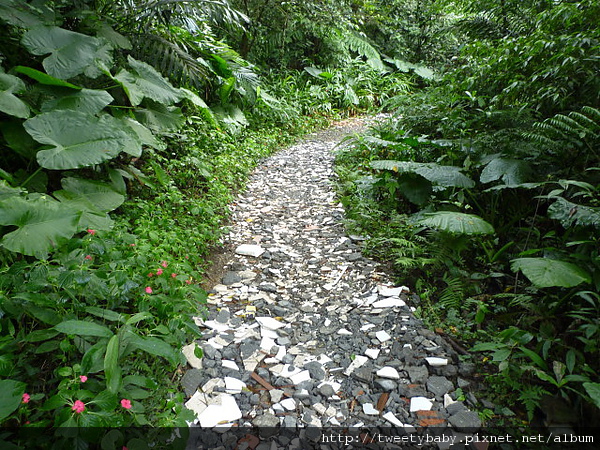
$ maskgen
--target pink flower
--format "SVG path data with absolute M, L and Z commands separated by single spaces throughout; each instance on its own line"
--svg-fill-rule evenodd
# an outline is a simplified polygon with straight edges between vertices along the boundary
M 186 284 L 190 285 L 192 282 L 192 280 L 191 279 L 187 279 L 186 281 L 185 279 Z
M 26 404 L 29 403 L 30 399 L 30 395 L 28 393 L 24 393 L 22 397 L 22 403 Z
M 78 400 L 76 400 L 73 405 L 71 409 L 77 413 L 82 413 L 85 409 L 85 405 L 82 401 Z
M 153 291 L 151 287 L 147 287 L 146 286 L 145 291 L 147 294 L 152 294 Z
M 177 274 L 176 273 L 172 273 L 171 276 L 172 278 L 176 278 Z
M 156 273 L 157 275 L 158 276 L 162 275 L 163 271 L 162 269 L 158 269 Z
M 91 260 L 93 259 L 91 255 L 86 255 L 85 258 L 85 260 Z
M 167 268 L 168 265 L 166 261 L 162 261 L 161 265 L 163 268 Z
M 121 406 L 126 409 L 131 409 L 132 405 L 131 406 L 131 401 L 127 399 L 122 399 L 121 402 Z
M 150 272 L 149 274 L 148 272 L 148 277 L 150 277 L 154 276 L 154 273 Z
M 87 231 L 90 235 L 94 236 L 96 234 L 96 230 L 92 229 L 87 229 Z
M 84 375 L 81 375 L 80 377 L 80 381 L 83 383 L 85 383 L 88 379 L 88 377 Z
M 136 245 L 137 244 L 133 243 L 129 245 L 132 247 L 135 247 Z

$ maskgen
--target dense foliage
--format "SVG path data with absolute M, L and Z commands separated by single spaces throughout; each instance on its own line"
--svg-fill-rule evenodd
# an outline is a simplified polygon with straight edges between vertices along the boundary
M 600 34 L 595 22 L 600 10 L 597 2 L 491 2 L 475 3 L 456 17 L 448 43 L 453 48 L 456 35 L 476 36 L 439 69 L 439 77 L 429 88 L 412 95 L 395 97 L 390 102 L 398 112 L 387 122 L 351 142 L 338 156 L 342 198 L 349 211 L 350 226 L 370 235 L 369 251 L 390 261 L 400 281 L 415 286 L 422 299 L 420 314 L 435 328 L 471 344 L 470 352 L 484 352 L 488 379 L 502 403 L 520 405 L 515 412 L 524 412 L 529 421 L 543 410 L 549 423 L 564 419 L 578 425 L 597 424 L 600 395 L 598 352 L 600 348 L 600 81 L 597 62 L 600 56 Z
M 11 425 L 183 425 L 190 418 L 177 385 L 177 368 L 185 362 L 180 347 L 199 338 L 192 317 L 203 314 L 202 271 L 228 217 L 227 206 L 256 162 L 312 127 L 325 125 L 330 118 L 381 108 L 394 112 L 389 121 L 352 140 L 338 158 L 341 197 L 348 210 L 350 228 L 369 233 L 368 251 L 390 262 L 402 282 L 412 284 L 423 298 L 419 313 L 430 323 L 484 353 L 491 384 L 502 399 L 516 394 L 530 421 L 543 403 L 559 397 L 581 415 L 600 404 L 597 357 L 600 336 L 599 203 L 600 80 L 597 69 L 600 45 L 595 19 L 600 16 L 598 2 L 517 1 L 343 0 L 280 1 L 276 0 L 0 0 L 0 277 L 0 424 Z M 95 439 L 81 433 L 78 445 Z

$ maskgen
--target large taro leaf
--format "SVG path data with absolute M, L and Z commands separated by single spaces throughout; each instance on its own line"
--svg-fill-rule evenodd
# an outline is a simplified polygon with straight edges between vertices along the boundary
M 150 65 L 136 60 L 129 55 L 128 60 L 131 71 L 123 69 L 114 77 L 115 81 L 119 82 L 123 87 L 133 106 L 139 105 L 145 97 L 164 105 L 171 105 L 182 99 L 184 95 Z
M 547 258 L 519 258 L 511 261 L 511 268 L 514 272 L 521 270 L 526 277 L 536 286 L 540 288 L 553 287 L 574 287 L 584 282 L 588 283 L 592 282 L 590 276 L 586 271 L 574 264 L 559 260 L 555 260 Z
M 60 79 L 52 76 L 40 71 L 29 67 L 23 66 L 15 66 L 12 70 L 16 72 L 21 73 L 39 82 L 40 84 L 52 86 L 63 87 L 76 90 L 81 90 L 82 88 L 66 81 Z
M 371 162 L 371 166 L 376 169 L 389 170 L 398 173 L 415 173 L 430 181 L 433 185 L 445 188 L 455 186 L 457 187 L 470 188 L 474 186 L 474 181 L 469 178 L 460 172 L 461 168 L 454 166 L 444 166 L 433 163 L 420 163 L 409 161 L 380 160 Z
M 62 178 L 61 182 L 63 189 L 74 194 L 84 197 L 89 200 L 92 204 L 100 210 L 106 212 L 112 211 L 119 207 L 125 200 L 125 197 L 117 192 L 109 185 L 104 183 L 72 177 Z
M 181 127 L 185 121 L 185 118 L 181 112 L 180 108 L 172 106 L 168 107 L 158 103 L 148 101 L 146 108 L 136 110 L 134 114 L 137 120 L 143 125 L 158 133 L 175 130 Z
M 48 22 L 52 21 L 50 9 L 39 4 L 35 7 L 22 0 L 0 0 L 0 21 L 8 23 L 15 26 L 27 29 L 42 25 Z
M 120 120 L 122 120 L 127 128 L 131 131 L 142 144 L 156 149 L 163 149 L 167 147 L 163 142 L 159 141 L 149 129 L 135 120 L 128 117 L 124 117 Z M 136 154 L 129 152 L 132 156 L 138 157 L 142 154 L 140 150 L 140 154 Z
M 106 91 L 102 90 L 81 89 L 82 90 L 44 102 L 41 107 L 41 112 L 46 112 L 56 110 L 67 110 L 83 112 L 84 113 L 95 114 L 101 111 L 115 99 Z
M 447 211 L 438 212 L 425 214 L 423 218 L 418 219 L 417 223 L 451 233 L 456 234 L 470 235 L 483 234 L 493 234 L 495 231 L 493 226 L 478 216 L 469 214 Z
M 78 224 L 77 228 L 79 231 L 88 229 L 101 230 L 109 230 L 113 227 L 114 222 L 107 213 L 101 210 L 97 207 L 87 198 L 65 190 L 53 191 L 53 196 L 60 200 L 63 205 L 76 210 L 81 211 L 81 215 Z
M 34 140 L 31 137 L 25 130 L 23 126 L 23 121 L 15 119 L 13 120 L 4 120 L 0 122 L 0 130 L 8 146 L 18 154 L 28 159 L 34 158 L 37 152 L 38 143 Z
M 72 169 L 94 165 L 113 158 L 123 151 L 131 152 L 139 148 L 141 144 L 123 125 L 118 119 L 106 114 L 98 116 L 74 111 L 59 110 L 41 114 L 28 120 L 24 123 L 25 130 L 37 141 L 52 147 L 48 149 L 40 150 L 37 154 L 38 163 L 44 168 L 56 170 Z
M 548 216 L 553 219 L 560 221 L 563 227 L 568 228 L 572 226 L 591 226 L 600 229 L 600 208 L 587 206 L 571 202 L 561 197 L 559 197 L 548 209 Z
M 12 116 L 23 118 L 29 117 L 30 110 L 27 104 L 13 94 L 17 93 L 25 92 L 25 85 L 21 79 L 12 75 L 0 72 L 0 111 Z
M 42 64 L 47 73 L 54 77 L 66 80 L 83 73 L 89 68 L 95 66 L 98 60 L 106 62 L 110 59 L 110 54 L 104 41 L 93 37 L 56 27 L 38 27 L 25 32 L 21 42 L 32 54 L 39 55 L 52 54 L 43 60 Z M 88 75 L 94 76 L 100 74 L 94 70 L 91 74 L 88 70 Z
M 57 247 L 63 241 L 72 237 L 77 231 L 77 226 L 81 213 L 45 196 L 39 196 L 26 199 L 21 197 L 11 197 L 0 202 L 0 225 L 14 226 L 18 228 L 4 235 L 0 243 L 4 247 L 10 251 L 40 258 L 46 258 L 49 251 Z
M 527 162 L 515 159 L 501 158 L 495 158 L 486 165 L 481 174 L 480 179 L 481 183 L 487 183 L 501 179 L 506 186 L 514 186 L 522 184 L 528 179 L 531 172 L 530 166 Z

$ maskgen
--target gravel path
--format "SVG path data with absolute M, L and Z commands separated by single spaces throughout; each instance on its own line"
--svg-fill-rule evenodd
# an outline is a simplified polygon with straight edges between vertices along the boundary
M 461 362 L 451 346 L 412 315 L 415 298 L 409 287 L 391 285 L 384 273 L 377 271 L 377 264 L 361 255 L 361 239 L 357 236 L 346 236 L 342 221 L 345 214 L 332 189 L 332 148 L 345 135 L 361 129 L 361 121 L 347 121 L 329 130 L 316 134 L 262 162 L 251 177 L 246 191 L 232 207 L 235 215 L 225 243 L 235 250 L 220 283 L 214 286 L 209 297 L 209 315 L 206 320 L 196 319 L 206 338 L 199 343 L 205 356 L 200 360 L 193 356 L 195 343 L 184 349 L 190 365 L 181 382 L 188 399 L 186 406 L 197 413 L 196 425 L 203 428 L 193 448 L 356 448 L 393 448 L 463 448 L 459 442 L 482 427 L 478 415 L 457 399 L 456 388 L 468 389 L 472 365 Z M 471 394 L 467 400 L 477 402 Z

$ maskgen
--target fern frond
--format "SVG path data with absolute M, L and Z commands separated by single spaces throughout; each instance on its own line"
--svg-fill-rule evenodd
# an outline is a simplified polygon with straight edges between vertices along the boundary
M 362 57 L 366 58 L 366 62 L 372 67 L 377 70 L 384 70 L 384 66 L 380 54 L 376 48 L 367 41 L 365 37 L 357 33 L 351 32 L 345 32 L 342 37 L 344 44 L 352 51 L 357 53 Z
M 164 75 L 177 82 L 181 85 L 186 85 L 191 86 L 197 89 L 201 89 L 208 84 L 214 75 L 208 63 L 200 57 L 195 58 L 184 48 L 177 43 L 157 34 L 144 34 L 136 36 L 131 36 L 134 47 L 133 53 L 136 58 L 144 60 L 153 66 Z
M 464 283 L 460 277 L 450 277 L 445 274 L 444 280 L 448 286 L 441 292 L 438 303 L 446 309 L 451 309 L 460 310 L 460 306 L 464 299 Z

